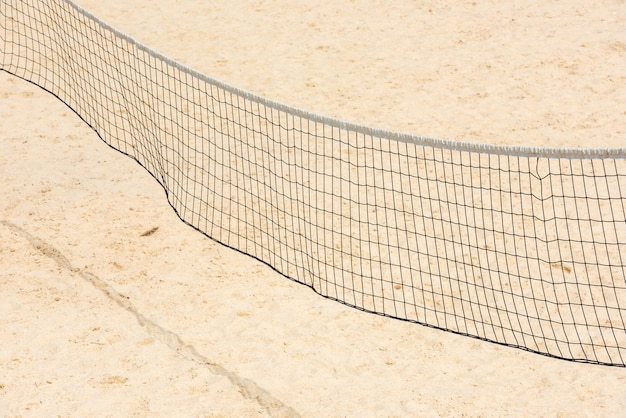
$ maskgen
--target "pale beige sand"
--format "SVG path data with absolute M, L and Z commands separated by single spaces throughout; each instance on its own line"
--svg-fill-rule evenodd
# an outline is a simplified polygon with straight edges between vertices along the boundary
M 214 243 L 176 219 L 157 183 L 136 163 L 105 146 L 76 116 L 54 97 L 23 81 L 0 72 L 0 176 L 5 197 L 0 204 L 0 413 L 7 416 L 248 416 L 299 414 L 303 416 L 619 416 L 625 408 L 626 370 L 566 362 L 357 311 L 322 298 L 243 255 Z M 375 126 L 452 139 L 539 146 L 623 146 L 626 127 L 625 5 L 615 0 L 589 6 L 582 2 L 529 2 L 516 7 L 486 2 L 460 4 L 393 2 L 393 9 L 379 1 L 295 5 L 290 2 L 211 2 L 201 7 L 189 0 L 172 1 L 100 2 L 83 1 L 85 8 L 157 50 L 234 85 L 309 110 Z M 158 230 L 148 237 L 140 235 L 156 226 Z

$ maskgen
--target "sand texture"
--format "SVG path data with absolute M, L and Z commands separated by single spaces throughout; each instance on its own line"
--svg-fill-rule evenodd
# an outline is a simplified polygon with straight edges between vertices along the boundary
M 355 310 L 320 296 L 245 255 L 214 242 L 177 219 L 157 182 L 138 164 L 104 144 L 92 130 L 56 98 L 28 82 L 0 72 L 0 182 L 4 197 L 0 205 L 0 416 L 361 416 L 621 416 L 626 406 L 626 369 L 567 362 Z M 228 2 L 83 0 L 79 4 L 108 23 L 167 56 L 235 86 L 319 114 L 386 129 L 454 140 L 539 147 L 623 147 L 626 129 L 626 7 L 622 1 L 582 2 L 401 2 L 361 1 L 339 2 Z

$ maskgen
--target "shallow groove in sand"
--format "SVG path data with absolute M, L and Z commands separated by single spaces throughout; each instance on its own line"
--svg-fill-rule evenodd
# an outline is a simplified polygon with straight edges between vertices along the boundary
M 55 261 L 58 266 L 77 275 L 101 291 L 110 299 L 133 315 L 137 321 L 151 336 L 160 341 L 186 359 L 207 367 L 212 374 L 226 377 L 239 391 L 245 398 L 254 400 L 272 416 L 287 417 L 296 417 L 300 416 L 291 407 L 287 406 L 253 381 L 237 374 L 210 360 L 205 356 L 197 351 L 193 345 L 185 343 L 179 335 L 172 331 L 164 328 L 145 316 L 135 308 L 128 298 L 119 292 L 107 282 L 87 270 L 73 267 L 70 261 L 61 251 L 16 225 L 3 219 L 0 224 L 12 231 L 27 241 L 43 255 Z

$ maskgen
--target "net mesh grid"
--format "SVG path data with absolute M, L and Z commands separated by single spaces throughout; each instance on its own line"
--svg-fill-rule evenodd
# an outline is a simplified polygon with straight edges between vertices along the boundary
M 182 220 L 217 241 L 259 259 L 287 277 L 313 288 L 317 293 L 359 309 L 568 360 L 626 367 L 626 151 L 622 149 L 564 150 L 488 146 L 437 140 L 383 131 L 318 116 L 253 95 L 196 72 L 157 53 L 122 34 L 68 0 L 3 0 L 0 4 L 0 69 L 29 81 L 54 94 L 80 116 L 110 146 L 135 159 L 163 186 L 170 204 Z

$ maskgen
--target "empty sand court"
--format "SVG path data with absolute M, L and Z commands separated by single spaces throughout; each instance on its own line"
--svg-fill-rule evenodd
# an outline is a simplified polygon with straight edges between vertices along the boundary
M 0 338 L 0 411 L 7 416 L 616 416 L 625 408 L 626 369 L 569 362 L 368 313 L 326 299 L 253 258 L 219 244 L 179 220 L 157 181 L 133 160 L 107 146 L 90 127 L 56 97 L 11 74 L 0 72 L 0 178 L 5 197 L 0 204 Z M 418 2 L 282 2 L 210 2 L 173 1 L 101 2 L 85 0 L 78 4 L 114 27 L 170 58 L 237 87 L 307 111 L 374 127 L 451 140 L 515 146 L 585 148 L 624 147 L 626 127 L 625 5 L 613 0 L 590 6 L 582 2 Z M 574 266 L 548 262 L 537 273 L 555 272 L 566 279 Z M 625 280 L 616 270 L 600 270 L 599 279 Z M 618 329 L 616 339 L 623 342 L 626 331 Z

